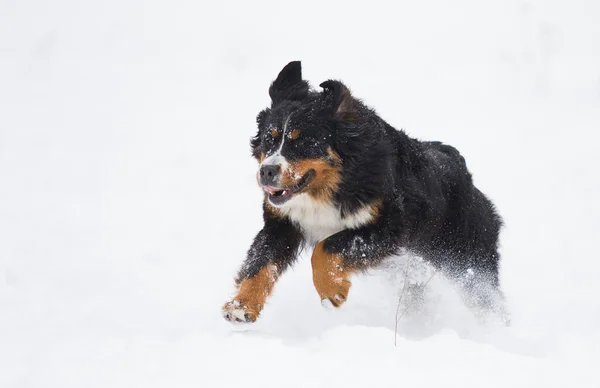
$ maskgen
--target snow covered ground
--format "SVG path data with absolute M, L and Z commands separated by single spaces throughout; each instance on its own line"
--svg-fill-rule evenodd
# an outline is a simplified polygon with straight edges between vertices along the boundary
M 0 4 L 0 387 L 373 387 L 600 387 L 596 369 L 600 358 L 600 259 L 596 245 L 600 230 L 600 134 L 600 3 L 596 1 L 513 1 L 283 2 L 149 1 L 3 0 Z M 220 307 L 233 293 L 232 278 L 261 223 L 259 191 L 254 182 L 255 165 L 248 148 L 256 113 L 268 104 L 267 86 L 285 63 L 302 59 L 305 77 L 315 85 L 328 78 L 340 78 L 389 122 L 418 138 L 449 142 L 464 154 L 478 186 L 495 201 L 506 223 L 502 238 L 502 280 L 512 314 L 511 328 L 478 324 L 441 278 L 429 284 L 430 301 L 421 308 L 409 310 L 399 323 L 397 343 L 394 347 L 394 317 L 401 281 L 384 270 L 357 278 L 346 305 L 339 311 L 323 311 L 313 287 L 307 258 L 281 279 L 260 321 L 251 326 L 231 326 L 220 317 Z

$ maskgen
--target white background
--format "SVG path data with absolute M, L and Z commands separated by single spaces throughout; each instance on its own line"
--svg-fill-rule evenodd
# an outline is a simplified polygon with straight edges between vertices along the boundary
M 600 3 L 596 1 L 452 1 L 270 2 L 1 0 L 0 5 L 0 387 L 318 387 L 323 386 L 598 387 L 596 371 L 600 353 L 600 296 L 598 240 L 600 229 L 599 135 L 600 119 Z M 261 194 L 254 181 L 256 165 L 248 150 L 257 112 L 269 104 L 267 87 L 287 61 L 302 59 L 304 75 L 314 86 L 329 78 L 340 79 L 390 123 L 420 139 L 445 141 L 461 150 L 477 184 L 496 204 L 504 219 L 501 279 L 514 320 L 510 329 L 479 325 L 440 279 L 432 284 L 433 301 L 423 311 L 410 313 L 400 321 L 396 348 L 393 329 L 398 283 L 383 272 L 357 278 L 346 305 L 340 311 L 324 312 L 312 285 L 307 256 L 281 279 L 260 321 L 249 327 L 234 327 L 220 318 L 220 306 L 233 295 L 233 277 L 261 223 Z

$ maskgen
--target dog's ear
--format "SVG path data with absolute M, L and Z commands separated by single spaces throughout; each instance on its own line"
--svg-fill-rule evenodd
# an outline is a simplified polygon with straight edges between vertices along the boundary
M 307 81 L 302 80 L 301 65 L 301 61 L 294 61 L 287 64 L 280 72 L 277 78 L 271 85 L 269 89 L 269 94 L 272 100 L 272 104 L 275 105 L 284 100 L 301 100 L 307 97 L 309 89 L 309 86 Z
M 258 129 L 254 137 L 252 137 L 250 142 L 252 154 L 256 159 L 259 159 L 260 152 L 259 148 L 261 144 L 261 131 L 263 131 L 265 127 L 266 122 L 266 118 L 269 113 L 269 108 L 266 109 L 259 112 L 256 118 L 256 122 L 258 127 Z
M 259 129 L 263 128 L 265 126 L 266 122 L 266 118 L 271 109 L 267 108 L 259 112 L 256 118 L 256 122 Z
M 331 103 L 332 116 L 338 121 L 347 122 L 352 122 L 356 120 L 357 116 L 356 103 L 350 91 L 342 82 L 333 80 L 328 80 L 318 85 L 324 89 L 323 93 L 325 97 L 330 99 Z

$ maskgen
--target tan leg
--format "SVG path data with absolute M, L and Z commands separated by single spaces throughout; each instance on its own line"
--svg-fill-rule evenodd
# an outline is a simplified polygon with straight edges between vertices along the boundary
M 349 278 L 354 272 L 352 269 L 343 267 L 343 259 L 339 255 L 326 252 L 323 248 L 324 242 L 322 241 L 316 245 L 311 258 L 314 285 L 323 303 L 331 302 L 333 306 L 338 307 L 346 301 L 351 284 Z
M 239 283 L 237 295 L 229 302 L 224 305 L 222 309 L 223 315 L 227 320 L 235 322 L 254 322 L 258 317 L 264 305 L 267 298 L 271 293 L 278 276 L 276 266 L 271 264 L 266 266 L 262 269 L 253 277 L 246 279 Z

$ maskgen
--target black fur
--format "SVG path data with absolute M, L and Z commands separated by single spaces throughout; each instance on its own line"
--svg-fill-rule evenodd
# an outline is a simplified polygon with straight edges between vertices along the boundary
M 395 129 L 359 100 L 353 97 L 347 87 L 339 81 L 326 81 L 321 84 L 323 91 L 310 90 L 307 82 L 302 79 L 300 62 L 292 62 L 284 68 L 269 90 L 273 105 L 257 115 L 258 132 L 250 143 L 255 158 L 279 146 L 279 140 L 270 136 L 269 129 L 274 126 L 282 128 L 286 119 L 302 132 L 302 138 L 286 147 L 285 156 L 289 161 L 330 157 L 327 149 L 333 149 L 342 161 L 342 179 L 332 201 L 344 216 L 351 215 L 365 205 L 379 201 L 381 205 L 376 222 L 353 229 L 345 229 L 325 239 L 325 251 L 343 255 L 344 265 L 360 270 L 375 266 L 385 258 L 397 253 L 403 248 L 416 252 L 461 285 L 471 297 L 470 301 L 481 307 L 490 307 L 494 298 L 500 296 L 498 276 L 499 265 L 498 242 L 501 220 L 489 199 L 475 187 L 464 159 L 454 147 L 437 142 L 423 142 L 410 137 L 403 131 Z M 285 217 L 280 217 L 265 205 L 265 226 L 259 233 L 237 278 L 238 282 L 253 276 L 268 263 L 276 263 L 280 273 L 296 259 L 298 249 L 305 240 L 298 226 Z

